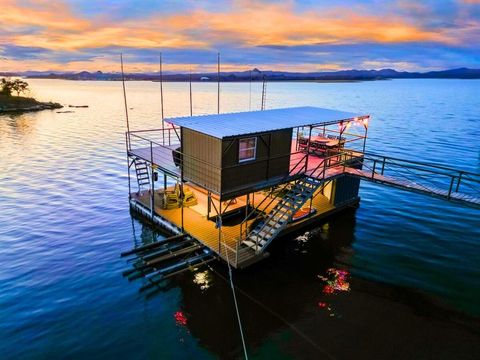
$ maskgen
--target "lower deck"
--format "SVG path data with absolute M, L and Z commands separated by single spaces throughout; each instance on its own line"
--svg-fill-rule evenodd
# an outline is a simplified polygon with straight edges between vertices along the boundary
M 194 193 L 198 203 L 194 206 L 169 209 L 164 208 L 164 189 L 154 191 L 154 215 L 160 217 L 170 224 L 174 225 L 179 230 L 188 234 L 212 250 L 224 259 L 229 261 L 235 267 L 245 267 L 264 258 L 268 253 L 257 254 L 253 249 L 241 245 L 241 233 L 246 231 L 245 226 L 251 228 L 256 219 L 254 217 L 242 224 L 247 214 L 247 195 L 236 197 L 234 204 L 227 201 L 222 202 L 222 208 L 226 210 L 222 215 L 222 224 L 220 232 L 215 219 L 213 208 L 220 209 L 219 199 L 212 195 L 212 205 L 209 213 L 208 200 L 208 195 L 205 190 L 188 183 L 184 184 Z M 332 185 L 316 192 L 311 201 L 307 202 L 298 214 L 305 216 L 298 220 L 292 222 L 284 229 L 280 235 L 301 228 L 357 202 L 358 198 L 340 206 L 334 206 L 332 199 Z M 262 191 L 249 194 L 249 201 L 250 209 L 256 207 L 264 200 L 264 204 L 271 203 L 267 206 L 262 208 L 263 212 L 268 213 L 279 201 L 279 197 L 266 198 L 269 193 Z M 131 194 L 132 204 L 140 204 L 145 208 L 151 209 L 151 194 L 149 190 Z M 167 187 L 166 192 L 174 191 L 174 187 Z

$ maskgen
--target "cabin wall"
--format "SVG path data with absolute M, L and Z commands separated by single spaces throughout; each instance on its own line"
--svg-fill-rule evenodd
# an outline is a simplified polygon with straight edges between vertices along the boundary
M 260 183 L 277 178 L 281 178 L 287 175 L 289 171 L 292 134 L 292 129 L 286 129 L 257 135 L 256 159 L 242 163 L 239 162 L 239 140 L 243 138 L 248 138 L 254 136 L 243 136 L 236 138 L 224 139 L 222 142 L 222 193 L 226 193 L 241 189 L 247 189 Z
M 360 184 L 360 178 L 355 178 L 348 176 L 338 177 L 334 182 L 333 191 L 333 204 L 336 206 L 346 202 L 354 199 L 358 197 Z
M 184 179 L 191 181 L 215 192 L 219 193 L 221 188 L 221 153 L 222 143 L 220 139 L 185 128 L 182 128 L 181 131 L 183 159 L 183 171 Z

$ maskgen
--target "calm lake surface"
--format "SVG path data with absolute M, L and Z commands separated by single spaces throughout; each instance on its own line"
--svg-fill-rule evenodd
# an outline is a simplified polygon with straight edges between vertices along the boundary
M 243 353 L 225 266 L 219 263 L 174 277 L 162 289 L 148 296 L 139 292 L 143 280 L 130 283 L 120 274 L 131 265 L 119 254 L 142 242 L 149 242 L 164 236 L 130 215 L 124 139 L 125 124 L 121 83 L 48 80 L 30 80 L 33 95 L 41 99 L 76 105 L 90 105 L 68 114 L 51 111 L 0 117 L 0 359 L 67 359 L 121 358 L 182 359 L 241 358 Z M 362 182 L 360 207 L 331 218 L 306 232 L 274 241 L 269 259 L 234 275 L 250 359 L 347 359 L 358 358 L 405 359 L 480 359 L 480 212 L 441 200 Z M 268 83 L 267 108 L 309 105 L 372 114 L 367 151 L 394 156 L 435 162 L 480 173 L 480 80 L 397 80 L 353 83 Z M 159 83 L 148 82 L 128 82 L 127 92 L 132 130 L 160 127 Z M 242 111 L 260 107 L 261 84 L 253 84 L 251 95 L 248 83 L 222 84 L 221 112 Z M 189 115 L 188 84 L 168 82 L 165 87 L 165 116 Z M 195 114 L 216 112 L 216 84 L 193 84 Z M 330 268 L 345 271 L 350 290 L 325 293 L 325 280 Z

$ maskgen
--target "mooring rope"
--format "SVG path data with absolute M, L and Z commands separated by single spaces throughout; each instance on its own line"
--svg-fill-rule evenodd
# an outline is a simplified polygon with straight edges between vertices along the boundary
M 242 342 L 245 359 L 248 360 L 248 356 L 246 346 L 240 315 L 239 309 L 236 296 L 235 287 L 233 281 L 233 277 L 228 255 L 227 248 L 222 236 L 222 241 L 225 251 L 226 260 L 228 268 L 230 285 L 232 292 L 238 323 Z M 222 235 L 221 231 L 221 224 L 220 227 L 220 232 Z
M 293 324 L 286 319 L 278 313 L 249 294 L 245 291 L 238 287 L 236 287 L 239 292 L 248 299 L 268 312 L 275 317 L 280 321 L 284 323 L 289 327 L 303 339 L 325 355 L 328 359 L 335 360 L 337 359 L 325 349 L 321 347 L 313 340 L 304 333 Z M 229 281 L 225 277 L 209 265 L 207 267 L 219 277 L 225 281 Z

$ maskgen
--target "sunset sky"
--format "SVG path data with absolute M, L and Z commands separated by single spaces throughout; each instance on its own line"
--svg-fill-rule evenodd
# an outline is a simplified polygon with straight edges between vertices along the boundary
M 265 1 L 242 0 L 226 1 L 194 0 L 144 0 L 140 1 L 116 0 L 95 1 L 87 0 L 0 0 L 0 71 L 50 70 L 57 71 L 118 71 L 119 54 L 123 51 L 129 72 L 158 71 L 158 53 L 162 51 L 167 71 L 188 71 L 191 63 L 195 72 L 213 70 L 217 51 L 222 53 L 223 70 L 257 68 L 264 70 L 319 71 L 356 68 L 367 69 L 394 68 L 398 70 L 433 70 L 458 67 L 480 68 L 480 0 L 407 0 Z

